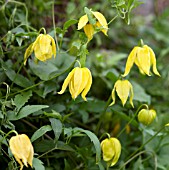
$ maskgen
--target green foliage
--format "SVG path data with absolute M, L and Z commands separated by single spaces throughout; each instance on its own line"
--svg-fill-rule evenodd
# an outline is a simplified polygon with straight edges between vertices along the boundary
M 142 15 L 138 15 L 137 10 L 139 7 L 142 11 L 147 3 L 137 0 L 122 0 L 96 1 L 87 0 L 71 1 L 50 1 L 44 0 L 24 1 L 2 0 L 0 4 L 0 106 L 0 159 L 1 169 L 18 169 L 19 165 L 13 156 L 9 148 L 9 142 L 15 131 L 19 134 L 26 134 L 31 140 L 34 150 L 33 168 L 36 170 L 79 170 L 77 169 L 92 170 L 116 169 L 123 170 L 149 170 L 153 169 L 165 170 L 169 169 L 169 156 L 168 152 L 169 146 L 168 127 L 164 125 L 169 123 L 168 109 L 169 101 L 168 95 L 169 85 L 169 65 L 168 67 L 169 41 L 167 37 L 169 33 L 168 12 L 169 7 L 166 7 L 162 12 L 158 12 L 157 1 L 153 1 L 154 8 L 155 13 L 146 16 Z M 145 44 L 151 47 L 156 54 L 157 64 L 161 77 L 153 75 L 149 77 L 140 73 L 138 69 L 134 65 L 127 77 L 123 78 L 120 74 L 124 73 L 126 61 L 130 52 L 138 43 L 140 39 L 143 39 Z M 86 96 L 87 102 L 82 99 L 80 95 L 74 100 L 71 98 L 68 87 L 62 95 L 58 94 L 62 87 L 63 82 L 74 67 L 88 67 L 92 74 L 92 87 Z M 50 58 L 44 62 L 37 60 L 35 50 L 28 59 L 26 65 L 24 65 L 24 55 L 26 50 L 35 40 L 40 33 L 44 34 L 44 28 L 47 34 L 51 35 L 56 43 L 56 58 Z M 108 168 L 106 162 L 103 159 L 100 143 L 108 135 L 118 138 L 121 143 L 122 147 L 121 155 L 116 165 Z M 90 24 L 95 25 L 97 20 L 93 15 L 91 11 L 98 11 L 103 14 L 108 23 L 108 36 L 105 36 L 100 29 L 96 30 L 92 40 L 89 43 L 83 28 L 77 31 L 77 25 L 80 18 L 86 14 Z M 120 79 L 127 79 L 131 82 L 134 92 L 134 108 L 131 107 L 129 101 L 123 106 L 116 92 L 116 103 L 112 106 L 108 106 L 112 101 L 111 93 L 115 82 Z M 150 126 L 145 126 L 138 122 L 137 114 L 140 110 L 146 108 L 146 104 L 151 109 L 156 110 L 157 116 L 154 122 Z

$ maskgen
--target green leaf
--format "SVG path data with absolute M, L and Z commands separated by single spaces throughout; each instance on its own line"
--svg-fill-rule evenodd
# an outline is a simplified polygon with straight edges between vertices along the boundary
M 72 20 L 69 20 L 64 23 L 63 30 L 67 30 L 70 26 L 76 24 L 78 21 L 74 19 L 70 19 Z
M 149 105 L 151 102 L 151 96 L 147 94 L 146 93 L 144 89 L 137 83 L 133 81 L 131 81 L 132 87 L 133 85 L 134 94 L 134 98 L 132 99 L 142 102 L 147 102 Z
M 52 109 L 52 113 L 43 112 L 45 113 L 43 114 L 49 117 L 55 118 L 61 120 L 62 120 L 62 117 L 60 113 L 53 110 Z
M 55 139 L 57 142 L 62 132 L 62 124 L 60 120 L 58 119 L 52 118 L 48 119 L 50 120 L 52 128 L 54 132 L 55 135 Z
M 53 72 L 56 72 L 58 69 L 53 63 L 48 60 L 49 61 L 43 62 L 39 61 L 37 65 L 34 61 L 30 60 L 29 59 L 29 64 L 32 71 L 32 72 L 42 80 L 48 80 L 50 78 L 50 74 Z
M 72 129 L 75 131 L 79 131 L 85 133 L 90 139 L 93 143 L 96 151 L 96 161 L 97 163 L 101 161 L 101 151 L 100 142 L 95 134 L 88 130 L 85 130 L 81 128 L 75 127 L 77 128 Z
M 19 111 L 20 112 L 16 115 L 14 111 L 11 111 L 7 112 L 7 116 L 8 120 L 18 120 L 28 116 L 29 115 L 40 110 L 49 107 L 46 105 L 28 105 L 24 107 Z
M 36 170 L 45 170 L 45 167 L 43 166 L 43 162 L 37 158 L 33 158 L 33 166 L 35 169 Z
M 18 112 L 22 106 L 24 106 L 25 103 L 29 100 L 32 95 L 32 91 L 26 91 L 28 92 L 24 92 L 21 94 L 16 95 L 14 99 L 14 103 L 17 108 Z
M 87 15 L 89 22 L 89 23 L 93 25 L 96 24 L 96 18 L 93 18 L 93 14 L 92 14 L 91 10 L 90 10 L 86 7 L 85 6 L 84 10 Z
M 30 86 L 33 85 L 30 80 L 29 80 L 25 77 L 19 74 L 16 74 L 15 71 L 14 71 L 11 69 L 7 68 L 5 71 L 5 73 L 10 80 L 19 86 L 24 87 L 25 88 Z
M 58 141 L 56 145 L 56 149 L 68 151 L 70 151 L 74 152 L 75 151 L 72 147 L 65 143 L 61 141 Z
M 47 132 L 52 130 L 51 126 L 50 125 L 47 125 L 43 126 L 34 133 L 31 138 L 31 142 L 33 142 L 37 139 L 42 136 Z

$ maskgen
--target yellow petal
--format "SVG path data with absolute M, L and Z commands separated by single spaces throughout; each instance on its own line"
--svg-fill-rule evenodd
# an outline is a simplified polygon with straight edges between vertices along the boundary
M 60 92 L 57 93 L 59 94 L 63 94 L 65 91 L 70 81 L 73 76 L 75 71 L 77 68 L 78 67 L 75 68 L 69 73 L 67 77 L 64 81 L 64 84 L 63 82 L 62 88 Z
M 94 33 L 94 29 L 92 25 L 90 24 L 88 24 L 84 26 L 84 31 L 87 37 L 88 37 L 88 41 L 90 41 L 93 37 Z
M 82 79 L 80 87 L 78 91 L 77 90 L 77 95 L 78 95 L 83 91 L 86 86 L 88 82 L 89 76 L 88 71 L 87 73 L 86 68 L 81 68 L 82 72 Z
M 82 16 L 79 20 L 78 25 L 78 30 L 82 29 L 87 23 L 88 22 L 88 18 L 87 15 Z
M 112 140 L 114 144 L 115 148 L 115 153 L 113 159 L 111 161 L 111 165 L 109 166 L 114 166 L 117 162 L 120 156 L 121 152 L 121 145 L 118 139 L 114 138 L 110 138 L 110 140 Z
M 75 92 L 74 85 L 73 76 L 69 83 L 69 90 L 72 98 L 75 99 Z
M 101 146 L 103 153 L 103 160 L 107 162 L 111 160 L 112 160 L 113 156 L 114 158 L 115 152 L 115 148 L 114 143 L 111 139 L 110 137 L 110 139 L 106 139 L 101 142 Z
M 112 96 L 111 94 L 113 102 L 108 106 L 113 106 L 111 105 L 115 104 L 115 92 L 116 84 L 115 84 L 113 89 L 112 92 Z
M 160 76 L 159 72 L 157 70 L 156 63 L 156 59 L 155 54 L 151 48 L 150 47 L 146 47 L 149 49 L 150 55 L 151 64 L 153 65 L 153 70 L 154 74 L 158 75 L 159 76 Z
M 133 87 L 129 81 L 128 80 L 128 85 L 130 88 L 130 103 L 134 109 L 133 98 L 134 96 Z
M 104 16 L 99 12 L 92 12 L 93 14 L 99 22 L 100 24 L 103 28 L 104 29 L 103 33 L 106 35 L 107 35 L 108 27 L 107 21 L 106 20 Z
M 95 25 L 97 29 L 98 28 L 99 29 L 107 36 L 107 32 L 108 30 L 103 28 L 103 26 L 97 21 Z
M 27 162 L 32 166 L 33 155 L 34 153 L 33 147 L 30 141 L 30 140 L 27 135 L 23 134 L 19 135 L 18 135 L 11 138 L 9 142 L 10 147 L 11 151 L 15 158 L 21 166 L 21 170 L 23 167 L 22 161 L 26 167 L 27 165 L 28 167 Z
M 150 54 L 148 48 L 145 46 L 142 47 L 144 48 L 140 48 L 140 46 L 137 50 L 137 60 L 139 64 L 138 66 L 143 72 L 149 76 L 150 76 L 150 63 L 151 65 L 150 60 Z
M 28 48 L 26 50 L 24 56 L 24 64 L 25 66 L 28 58 L 31 54 L 33 51 L 33 50 L 32 46 L 33 48 L 33 44 L 34 43 L 30 44 Z
M 116 86 L 117 95 L 118 95 L 122 102 L 123 106 L 124 106 L 126 102 L 129 95 L 130 88 L 129 84 L 127 80 L 118 80 Z
M 38 42 L 34 47 L 34 49 L 35 57 L 41 61 L 45 61 L 47 59 L 45 54 L 44 56 L 41 52 L 40 47 Z
M 46 35 L 51 39 L 52 47 L 52 52 L 54 56 L 55 59 L 56 56 L 56 45 L 54 40 L 50 35 Z
M 85 97 L 89 91 L 91 87 L 92 83 L 92 76 L 90 70 L 88 68 L 84 68 L 86 73 L 87 75 L 88 73 L 88 80 L 84 89 L 81 95 L 84 100 L 87 101 L 86 97 Z
M 73 87 L 75 91 L 75 95 L 74 93 L 75 97 L 74 95 L 75 99 L 79 94 L 80 91 L 79 91 L 82 85 L 82 68 L 77 68 L 74 73 L 74 77 L 73 81 L 74 83 L 74 87 Z
M 49 50 L 49 49 L 51 46 L 51 37 L 50 39 L 48 35 L 42 35 L 39 39 L 39 41 L 37 42 L 39 45 L 42 55 L 47 54 Z
M 124 74 L 122 76 L 124 77 L 128 75 L 130 71 L 130 70 L 133 65 L 135 61 L 137 50 L 139 47 L 136 46 L 136 48 L 135 46 L 129 55 L 127 60 Z

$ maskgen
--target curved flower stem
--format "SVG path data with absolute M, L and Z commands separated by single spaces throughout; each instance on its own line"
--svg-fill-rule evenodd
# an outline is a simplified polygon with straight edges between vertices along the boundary
M 28 24 L 28 10 L 25 3 L 20 2 L 18 1 L 12 0 L 8 0 L 5 5 L 5 6 L 9 3 L 14 3 L 18 5 L 22 5 L 25 9 L 25 19 L 27 31 L 30 32 Z
M 1 141 L 0 139 L 0 144 L 9 134 L 14 133 L 17 135 L 19 134 L 14 130 L 12 130 L 8 132 L 2 139 Z
M 101 140 L 103 137 L 104 136 L 106 135 L 108 138 L 109 140 L 110 138 L 110 134 L 106 132 L 104 133 L 103 133 L 99 139 Z
M 103 120 L 104 115 L 110 103 L 111 99 L 111 94 L 107 101 L 103 111 L 100 116 L 99 121 L 96 127 L 96 133 L 97 135 L 100 128 L 101 124 Z
M 39 31 L 39 34 L 43 29 L 44 33 L 45 34 L 46 34 L 46 30 L 43 26 Z
M 52 9 L 52 18 L 53 22 L 54 34 L 57 48 L 58 51 L 60 51 L 60 49 L 58 43 L 57 36 L 56 35 L 56 31 L 55 18 L 55 14 L 54 16 L 55 11 L 54 8 L 55 4 L 55 0 L 53 0 Z
M 165 127 L 164 125 L 163 127 L 154 134 L 154 136 L 153 136 L 140 146 L 136 151 L 132 153 L 129 157 L 130 158 L 134 155 L 140 150 L 147 144 L 157 136 Z
M 149 151 L 142 151 L 138 153 L 132 157 L 122 165 L 119 169 L 120 170 L 122 169 L 129 163 L 134 159 L 139 156 L 147 152 L 149 152 L 155 157 L 155 154 L 153 152 Z M 155 159 L 155 170 L 157 169 L 157 166 L 156 163 L 157 165 L 156 158 Z
M 132 123 L 132 122 L 135 118 L 142 107 L 146 107 L 148 110 L 148 106 L 146 104 L 142 104 L 136 111 L 133 117 L 132 116 L 132 120 L 131 118 L 130 120 L 126 125 L 128 125 Z M 119 132 L 120 133 L 116 136 L 118 137 L 125 131 L 126 127 L 126 126 Z
M 77 61 L 76 59 L 76 61 L 79 65 L 80 69 L 81 68 L 81 64 L 78 59 Z
M 111 19 L 107 25 L 111 24 L 119 15 L 116 15 L 115 17 Z

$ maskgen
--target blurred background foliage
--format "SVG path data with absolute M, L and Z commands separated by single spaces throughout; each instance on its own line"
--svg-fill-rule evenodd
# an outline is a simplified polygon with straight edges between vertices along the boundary
M 25 133 L 32 139 L 35 152 L 34 166 L 36 170 L 59 170 L 86 169 L 91 170 L 104 169 L 105 165 L 104 161 L 100 161 L 99 165 L 96 164 L 96 154 L 99 154 L 99 150 L 95 149 L 92 141 L 97 136 L 100 141 L 104 139 L 102 135 L 106 132 L 119 139 L 122 145 L 122 152 L 118 164 L 109 169 L 138 170 L 150 170 L 154 169 L 165 170 L 169 170 L 169 156 L 168 152 L 169 148 L 169 129 L 166 128 L 156 135 L 156 133 L 167 123 L 169 123 L 169 63 L 169 0 L 157 0 L 141 1 L 143 4 L 133 1 L 138 8 L 132 9 L 127 19 L 123 19 L 118 17 L 109 25 L 108 38 L 101 33 L 96 34 L 88 46 L 87 66 L 92 71 L 93 81 L 92 87 L 88 95 L 88 102 L 83 102 L 80 96 L 74 101 L 67 90 L 63 95 L 56 94 L 61 88 L 62 83 L 71 69 L 78 54 L 79 46 L 79 42 L 84 35 L 83 31 L 77 31 L 77 21 L 84 13 L 84 7 L 90 8 L 94 11 L 100 11 L 106 18 L 108 22 L 118 14 L 114 4 L 128 1 L 102 0 L 58 0 L 54 1 L 54 20 L 56 27 L 57 40 L 61 50 L 57 52 L 57 57 L 44 63 L 35 61 L 33 57 L 29 59 L 27 65 L 23 67 L 23 59 L 24 53 L 29 44 L 33 42 L 38 34 L 39 29 L 43 27 L 46 28 L 47 32 L 54 37 L 54 31 L 52 15 L 52 9 L 53 1 L 45 0 L 14 1 L 12 0 L 6 1 L 0 0 L 0 60 L 1 64 L 0 71 L 0 98 L 1 107 L 0 116 L 1 130 L 6 133 L 14 128 L 19 133 Z M 157 64 L 161 77 L 154 76 L 148 77 L 139 73 L 138 69 L 134 66 L 131 71 L 129 77 L 134 89 L 134 109 L 127 103 L 123 108 L 118 98 L 115 105 L 107 108 L 107 102 L 111 93 L 114 84 L 120 74 L 124 72 L 125 64 L 128 55 L 133 47 L 137 45 L 140 39 L 141 39 L 154 50 L 157 58 Z M 157 112 L 157 117 L 153 124 L 146 127 L 140 124 L 134 114 L 141 104 L 147 104 Z M 8 148 L 8 139 L 1 141 L 0 163 L 2 169 L 14 169 L 16 162 L 11 158 L 12 156 Z M 64 30 L 64 24 L 70 19 L 72 24 Z M 139 150 L 137 149 L 153 136 L 154 138 Z M 123 128 L 127 128 L 121 133 L 120 133 Z M 3 139 L 3 135 L 0 135 L 0 139 Z

